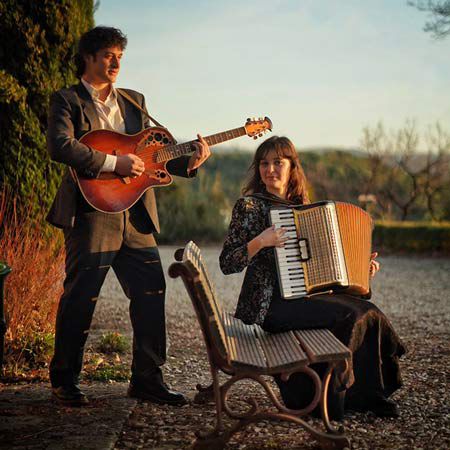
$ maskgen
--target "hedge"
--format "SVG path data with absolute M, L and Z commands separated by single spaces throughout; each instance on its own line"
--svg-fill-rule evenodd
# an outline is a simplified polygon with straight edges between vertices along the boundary
M 391 222 L 384 221 L 382 222 L 376 222 L 373 237 L 373 248 L 383 252 L 394 253 L 425 253 L 435 255 L 450 255 L 450 222 Z

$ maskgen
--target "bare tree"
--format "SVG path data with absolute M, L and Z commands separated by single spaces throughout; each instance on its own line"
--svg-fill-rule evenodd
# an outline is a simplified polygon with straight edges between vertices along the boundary
M 400 129 L 387 135 L 381 123 L 372 129 L 366 127 L 363 131 L 362 147 L 366 149 L 372 174 L 368 177 L 364 190 L 364 194 L 376 194 L 377 206 L 381 217 L 390 219 L 394 208 L 398 211 L 398 217 L 402 220 L 409 218 L 412 210 L 425 216 L 427 212 L 431 220 L 443 220 L 445 213 L 445 198 L 450 185 L 450 137 L 438 123 L 430 129 L 426 137 L 427 148 L 425 153 L 419 150 L 421 140 L 414 121 L 409 121 Z
M 417 168 L 417 160 L 416 156 L 418 152 L 419 136 L 417 131 L 415 122 L 409 120 L 403 128 L 397 131 L 393 136 L 394 144 L 393 148 L 394 150 L 393 156 L 397 165 L 393 167 L 392 171 L 384 190 L 386 195 L 401 210 L 401 220 L 406 220 L 411 208 L 416 202 L 421 194 L 420 178 L 422 170 Z
M 442 220 L 444 211 L 440 210 L 437 204 L 442 197 L 448 195 L 447 191 L 450 181 L 450 135 L 443 130 L 438 122 L 429 132 L 427 138 L 427 150 L 426 163 L 422 171 L 421 178 L 422 188 L 426 201 L 428 212 L 432 220 Z
M 424 30 L 426 32 L 430 32 L 437 39 L 443 38 L 450 34 L 450 0 L 445 0 L 435 1 L 430 0 L 426 1 L 408 1 L 408 4 L 415 7 L 421 11 L 428 12 L 431 17 L 431 19 L 425 23 Z
M 367 127 L 363 129 L 363 136 L 361 140 L 361 147 L 366 150 L 368 156 L 369 174 L 362 189 L 362 196 L 366 198 L 371 195 L 375 197 L 377 207 L 373 210 L 378 213 L 381 218 L 387 219 L 391 219 L 392 209 L 392 201 L 384 194 L 383 189 L 386 183 L 387 175 L 392 169 L 392 143 L 388 138 L 383 125 L 380 121 L 374 128 Z

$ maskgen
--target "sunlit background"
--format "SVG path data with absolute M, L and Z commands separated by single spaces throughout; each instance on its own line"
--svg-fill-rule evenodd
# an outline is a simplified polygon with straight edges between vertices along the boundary
M 126 34 L 129 40 L 117 86 L 132 88 L 145 94 L 150 113 L 169 128 L 179 140 L 192 139 L 196 133 L 209 134 L 243 125 L 246 117 L 269 116 L 274 124 L 274 133 L 289 136 L 299 148 L 324 147 L 355 148 L 359 146 L 363 128 L 382 121 L 387 128 L 398 129 L 407 119 L 416 120 L 419 131 L 438 121 L 445 127 L 450 121 L 450 39 L 436 40 L 422 30 L 428 15 L 408 5 L 406 0 L 346 0 L 257 0 L 239 1 L 173 0 L 154 2 L 142 0 L 101 0 L 95 15 L 96 25 L 117 26 Z M 254 149 L 255 145 L 246 137 L 233 142 L 234 147 Z

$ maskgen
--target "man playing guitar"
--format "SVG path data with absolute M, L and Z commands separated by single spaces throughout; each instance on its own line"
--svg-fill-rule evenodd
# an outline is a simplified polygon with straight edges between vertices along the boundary
M 89 401 L 78 385 L 84 350 L 96 301 L 108 270 L 112 267 L 130 302 L 130 315 L 133 328 L 133 357 L 128 395 L 161 404 L 181 405 L 187 402 L 182 394 L 169 390 L 163 380 L 160 367 L 166 360 L 165 299 L 165 281 L 157 246 L 152 233 L 160 231 L 154 191 L 148 188 L 130 208 L 118 213 L 105 213 L 94 208 L 83 198 L 73 176 L 66 172 L 48 216 L 49 222 L 64 230 L 66 254 L 66 278 L 56 320 L 55 350 L 50 369 L 53 398 L 60 403 L 73 406 L 85 405 Z M 68 166 L 84 179 L 98 179 L 110 173 L 132 181 L 145 175 L 145 163 L 136 153 L 106 154 L 80 141 L 83 135 L 93 130 L 106 129 L 133 135 L 150 126 L 147 115 L 133 103 L 146 110 L 143 94 L 127 89 L 124 96 L 113 87 L 120 70 L 120 61 L 128 40 L 119 29 L 108 27 L 95 27 L 80 38 L 76 63 L 81 83 L 53 94 L 50 105 L 47 140 L 51 158 Z M 198 135 L 198 141 L 193 142 L 193 156 L 182 156 L 168 162 L 166 168 L 170 174 L 186 177 L 194 177 L 198 169 L 210 155 L 209 145 Z

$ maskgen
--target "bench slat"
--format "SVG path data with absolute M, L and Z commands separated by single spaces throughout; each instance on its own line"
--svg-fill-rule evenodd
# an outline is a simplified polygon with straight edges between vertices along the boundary
M 317 362 L 334 361 L 345 359 L 351 356 L 350 350 L 342 343 L 327 329 L 311 329 L 309 330 L 295 330 L 294 332 L 297 338 L 304 348 L 313 363 Z
M 253 325 L 248 325 L 228 314 L 223 314 L 223 317 L 229 349 L 235 352 L 231 358 L 232 362 L 260 368 L 266 368 L 267 365 L 264 354 L 255 336 L 255 330 Z
M 269 367 L 277 367 L 294 365 L 298 365 L 301 363 L 308 364 L 308 358 L 304 351 L 301 348 L 293 333 L 289 332 L 276 334 L 265 333 L 259 326 L 256 330 L 258 338 L 261 343 Z

